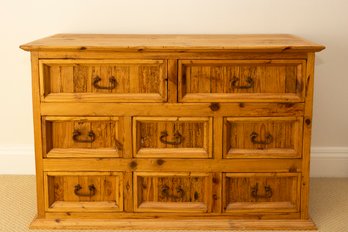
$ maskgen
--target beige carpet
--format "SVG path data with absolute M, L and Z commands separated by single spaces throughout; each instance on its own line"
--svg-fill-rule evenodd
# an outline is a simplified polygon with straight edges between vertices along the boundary
M 317 225 L 320 232 L 348 232 L 348 179 L 343 179 L 322 178 L 318 179 L 312 179 L 311 186 L 310 212 L 313 219 Z M 19 232 L 30 231 L 27 227 L 33 218 L 36 210 L 35 193 L 35 180 L 34 176 L 0 176 L 0 232 Z

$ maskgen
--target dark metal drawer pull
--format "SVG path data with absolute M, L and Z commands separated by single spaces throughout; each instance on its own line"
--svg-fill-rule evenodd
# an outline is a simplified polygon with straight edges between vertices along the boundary
M 184 188 L 183 190 L 181 186 L 176 187 L 176 191 L 177 195 L 173 194 L 170 194 L 169 190 L 171 189 L 166 185 L 163 185 L 161 189 L 161 194 L 163 197 L 175 199 L 179 199 L 184 197 L 185 195 L 185 193 Z
M 100 86 L 99 83 L 102 79 L 98 76 L 96 76 L 93 80 L 93 86 L 97 89 L 102 89 L 111 90 L 115 88 L 117 84 L 117 82 L 115 78 L 116 77 L 111 76 L 109 79 L 110 85 L 112 86 Z
M 246 80 L 247 84 L 245 85 L 238 85 L 239 81 L 240 83 L 240 78 L 234 76 L 231 81 L 230 84 L 231 84 L 231 88 L 244 89 L 248 89 L 253 87 L 254 85 L 254 80 L 249 75 Z
M 80 137 L 82 133 L 78 130 L 74 130 L 73 135 L 73 139 L 75 142 L 84 143 L 93 143 L 95 140 L 95 134 L 92 130 L 88 132 L 88 137 L 90 137 L 90 139 L 82 139 L 78 138 Z
M 258 133 L 254 132 L 253 131 L 250 135 L 251 142 L 254 144 L 260 144 L 265 145 L 269 144 L 273 142 L 273 138 L 271 134 L 267 133 L 265 137 L 265 140 L 256 140 L 259 135 Z
M 172 141 L 167 141 L 168 133 L 167 131 L 162 131 L 161 134 L 160 138 L 160 142 L 164 144 L 177 145 L 181 144 L 183 141 L 183 137 L 177 130 L 174 134 L 174 140 Z
M 259 198 L 263 198 L 268 199 L 272 197 L 273 193 L 271 187 L 269 185 L 265 185 L 264 187 L 265 191 L 265 194 L 263 195 L 258 195 L 258 183 L 256 183 L 254 187 L 251 188 L 251 195 L 252 197 L 257 199 Z
M 81 196 L 88 196 L 90 197 L 95 195 L 96 193 L 96 189 L 94 185 L 95 184 L 92 184 L 88 186 L 89 192 L 90 193 L 82 193 L 79 191 L 83 189 L 82 188 L 80 184 L 78 184 L 74 186 L 74 191 L 75 195 L 83 197 Z

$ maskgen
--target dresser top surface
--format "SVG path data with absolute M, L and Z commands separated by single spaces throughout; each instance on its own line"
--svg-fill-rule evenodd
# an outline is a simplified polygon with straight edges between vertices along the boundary
M 318 52 L 326 47 L 309 41 L 293 35 L 285 34 L 217 34 L 198 34 L 194 35 L 184 34 L 171 35 L 155 34 L 100 34 L 57 34 L 55 35 L 40 39 L 20 46 L 23 50 L 32 51 L 53 51 L 57 50 L 80 51 L 114 51 L 125 52 L 129 51 L 133 52 L 160 51 L 224 51 L 257 52 Z

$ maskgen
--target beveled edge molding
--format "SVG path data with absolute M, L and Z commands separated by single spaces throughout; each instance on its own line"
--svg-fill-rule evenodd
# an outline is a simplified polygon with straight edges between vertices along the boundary
M 30 229 L 99 229 L 97 230 L 106 229 L 129 230 L 158 230 L 159 226 L 158 227 L 159 222 L 161 230 L 317 230 L 317 228 L 311 219 L 305 220 L 296 219 L 268 220 L 253 220 L 231 219 L 209 219 L 209 217 L 201 219 L 154 219 L 150 220 L 146 219 L 43 219 L 35 218 L 30 225 Z

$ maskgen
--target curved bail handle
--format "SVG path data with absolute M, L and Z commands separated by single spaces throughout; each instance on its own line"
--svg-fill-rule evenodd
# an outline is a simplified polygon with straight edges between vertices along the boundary
M 264 140 L 257 140 L 257 139 L 259 136 L 259 134 L 255 132 L 252 132 L 250 135 L 250 139 L 253 144 L 258 144 L 265 145 L 269 144 L 273 142 L 273 136 L 269 133 L 267 133 Z
M 99 83 L 102 79 L 98 76 L 96 76 L 93 80 L 93 86 L 97 89 L 102 89 L 111 90 L 115 88 L 116 88 L 117 84 L 117 82 L 114 76 L 109 77 L 109 80 L 110 86 L 100 86 Z
M 72 137 L 75 142 L 82 143 L 93 143 L 95 141 L 95 137 L 96 137 L 94 132 L 92 131 L 94 130 L 90 130 L 88 133 L 88 137 L 91 139 L 80 139 L 80 136 L 83 134 L 78 130 L 74 130 L 73 135 Z
M 246 82 L 248 84 L 244 85 L 239 85 L 238 83 L 240 82 L 240 78 L 234 76 L 231 80 L 231 83 L 230 81 L 231 88 L 242 89 L 248 89 L 253 87 L 254 85 L 254 81 L 252 77 L 251 76 L 247 77 Z
M 92 184 L 88 186 L 89 192 L 90 193 L 82 193 L 79 191 L 83 189 L 80 184 L 78 184 L 74 186 L 74 191 L 75 195 L 82 197 L 83 196 L 88 196 L 90 197 L 95 195 L 96 193 L 96 189 L 94 185 L 95 184 Z
M 266 185 L 264 186 L 265 192 L 265 194 L 263 195 L 258 195 L 258 183 L 256 183 L 251 189 L 251 195 L 252 197 L 257 199 L 260 198 L 268 199 L 272 197 L 273 193 L 272 188 L 271 189 L 270 185 Z
M 161 134 L 160 138 L 160 142 L 164 144 L 177 145 L 181 144 L 182 143 L 184 138 L 183 137 L 178 131 L 175 132 L 173 138 L 174 136 L 174 140 L 170 141 L 167 140 L 168 134 L 168 132 L 166 131 L 162 131 Z
M 185 192 L 183 188 L 180 186 L 176 187 L 176 191 L 177 195 L 173 194 L 170 194 L 169 190 L 171 189 L 166 185 L 163 185 L 161 189 L 161 195 L 164 197 L 175 199 L 179 199 L 184 197 L 185 196 Z

